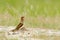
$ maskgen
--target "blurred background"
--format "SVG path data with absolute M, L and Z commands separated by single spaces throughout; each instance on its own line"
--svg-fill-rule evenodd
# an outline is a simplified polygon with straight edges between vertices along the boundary
M 23 16 L 25 17 L 24 26 L 27 27 L 31 27 L 36 28 L 34 27 L 38 28 L 37 27 L 41 28 L 45 28 L 56 29 L 60 29 L 60 0 L 0 0 L 0 26 L 17 26 L 18 25 L 20 21 L 20 17 Z

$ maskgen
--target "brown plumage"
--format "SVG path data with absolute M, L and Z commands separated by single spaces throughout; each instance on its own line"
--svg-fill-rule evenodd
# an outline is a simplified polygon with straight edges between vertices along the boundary
M 17 31 L 23 26 L 24 18 L 22 15 L 21 20 L 20 22 L 15 29 L 11 30 L 13 32 Z

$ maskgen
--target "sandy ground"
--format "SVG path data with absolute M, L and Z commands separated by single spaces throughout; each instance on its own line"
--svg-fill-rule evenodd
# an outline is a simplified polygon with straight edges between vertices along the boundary
M 28 31 L 27 31 L 22 30 L 24 31 L 20 30 L 17 32 L 16 31 L 14 35 L 13 32 L 10 32 L 11 29 L 13 29 L 15 28 L 11 26 L 7 28 L 1 27 L 0 28 L 0 40 L 60 40 L 60 30 L 47 29 L 35 28 L 27 28 Z M 9 31 L 10 35 L 8 33 Z

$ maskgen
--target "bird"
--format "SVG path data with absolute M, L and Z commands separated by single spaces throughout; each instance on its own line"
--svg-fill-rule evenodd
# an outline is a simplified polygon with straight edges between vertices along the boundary
M 28 31 L 24 26 L 23 28 L 24 22 L 24 16 L 22 16 L 20 22 L 16 27 L 16 28 L 13 29 L 9 31 L 11 32 L 13 32 L 11 34 L 15 34 L 15 32 L 21 31 L 24 35 L 25 30 L 26 31 Z M 9 36 L 10 34 L 9 32 L 8 31 Z M 29 33 L 28 32 L 28 34 L 29 34 Z
M 15 29 L 11 30 L 13 32 L 17 31 L 21 28 L 22 28 L 24 21 L 24 16 L 22 16 L 21 19 L 20 23 L 17 25 Z

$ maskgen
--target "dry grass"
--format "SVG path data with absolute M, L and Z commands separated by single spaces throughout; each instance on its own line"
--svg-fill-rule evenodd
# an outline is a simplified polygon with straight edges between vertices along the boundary
M 59 30 L 55 30 L 47 29 L 33 28 L 26 28 L 30 30 L 28 31 L 23 34 L 22 33 L 22 32 L 19 33 L 14 35 L 10 35 L 6 34 L 8 29 L 6 31 L 6 27 L 4 30 L 0 30 L 0 39 L 3 40 L 59 40 L 60 38 L 60 33 L 57 32 L 60 32 Z M 26 34 L 29 33 L 30 32 L 30 34 Z M 13 27 L 9 28 L 10 29 Z M 49 30 L 50 30 L 50 31 L 49 32 Z M 57 33 L 58 33 L 58 34 L 57 35 Z M 51 34 L 52 34 L 52 35 L 51 36 Z

